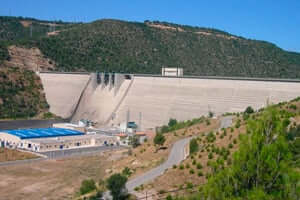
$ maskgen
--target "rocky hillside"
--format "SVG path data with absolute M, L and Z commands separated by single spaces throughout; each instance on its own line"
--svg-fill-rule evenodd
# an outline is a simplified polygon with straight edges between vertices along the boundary
M 52 114 L 47 113 L 49 106 L 47 103 L 41 82 L 40 78 L 32 71 L 26 69 L 22 69 L 17 67 L 11 67 L 1 66 L 0 69 L 0 119 L 14 118 L 43 117 Z

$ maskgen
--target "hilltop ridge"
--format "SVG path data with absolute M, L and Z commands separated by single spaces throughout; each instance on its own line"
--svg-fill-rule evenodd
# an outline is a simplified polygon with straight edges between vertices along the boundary
M 300 78 L 300 53 L 285 51 L 273 44 L 268 42 L 248 39 L 215 29 L 188 26 L 156 21 L 135 22 L 107 19 L 99 20 L 89 23 L 44 22 L 12 17 L 0 17 L 0 26 L 3 30 L 0 36 L 0 44 L 5 45 L 19 45 L 27 47 L 38 47 L 44 55 L 56 63 L 56 70 L 63 71 L 102 71 L 136 73 L 153 73 L 158 74 L 163 66 L 182 67 L 186 75 L 235 76 L 286 78 Z M 32 23 L 34 33 L 30 33 L 30 27 L 26 21 Z M 6 59 L 2 55 L 1 50 L 0 59 Z M 55 30 L 50 27 L 56 26 Z M 14 35 L 10 32 L 19 33 Z

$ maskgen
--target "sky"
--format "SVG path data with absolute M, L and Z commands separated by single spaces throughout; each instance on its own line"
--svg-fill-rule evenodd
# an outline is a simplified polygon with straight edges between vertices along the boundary
M 16 16 L 31 17 L 46 20 L 57 20 L 81 22 L 89 22 L 100 19 L 106 18 L 142 22 L 146 20 L 154 20 L 165 21 L 180 24 L 220 29 L 232 34 L 252 39 L 269 41 L 286 50 L 291 51 L 300 52 L 300 0 L 209 0 L 118 0 L 0 0 L 0 16 Z

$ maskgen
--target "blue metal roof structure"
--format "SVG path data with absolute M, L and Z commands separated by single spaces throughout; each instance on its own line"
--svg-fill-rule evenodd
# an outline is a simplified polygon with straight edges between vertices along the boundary
M 39 128 L 35 129 L 28 129 L 10 130 L 5 130 L 0 132 L 2 132 L 14 135 L 20 138 L 21 139 L 28 139 L 39 138 L 56 137 L 67 136 L 84 135 L 84 133 L 79 131 L 75 130 L 60 128 Z

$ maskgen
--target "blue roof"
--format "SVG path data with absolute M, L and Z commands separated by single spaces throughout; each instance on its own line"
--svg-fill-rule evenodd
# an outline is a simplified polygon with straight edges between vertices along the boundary
M 10 130 L 5 130 L 0 132 L 3 132 L 14 135 L 21 138 L 22 139 L 42 138 L 52 137 L 69 136 L 79 135 L 83 135 L 85 133 L 75 130 L 60 128 L 38 128 L 36 129 L 28 129 Z

